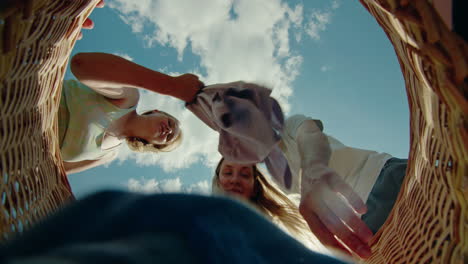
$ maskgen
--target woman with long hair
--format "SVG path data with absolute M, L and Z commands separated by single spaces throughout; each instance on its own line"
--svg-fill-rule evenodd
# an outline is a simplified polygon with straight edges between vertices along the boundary
M 288 232 L 302 241 L 318 239 L 326 248 L 339 249 L 349 254 L 353 253 L 362 258 L 368 258 L 371 253 L 368 243 L 374 234 L 383 225 L 395 202 L 405 175 L 407 160 L 394 158 L 389 154 L 368 150 L 354 148 L 346 146 L 334 138 L 323 133 L 323 122 L 301 115 L 294 115 L 287 119 L 281 132 L 281 139 L 278 144 L 289 165 L 292 177 L 289 185 L 275 177 L 275 184 L 259 172 L 256 164 L 247 164 L 231 162 L 223 159 L 219 162 L 213 181 L 213 192 L 239 197 L 253 205 L 273 221 L 285 227 Z M 291 201 L 293 197 L 301 201 L 296 204 Z
M 249 201 L 249 204 L 259 211 L 286 232 L 298 240 L 309 248 L 323 253 L 327 253 L 327 251 L 310 231 L 309 227 L 299 211 L 298 206 L 294 201 L 298 202 L 295 196 L 288 196 L 273 182 L 264 175 L 255 164 L 249 165 L 243 165 L 227 162 L 222 158 L 216 167 L 215 174 L 212 180 L 212 192 L 215 194 L 227 194 L 238 198 L 242 201 Z

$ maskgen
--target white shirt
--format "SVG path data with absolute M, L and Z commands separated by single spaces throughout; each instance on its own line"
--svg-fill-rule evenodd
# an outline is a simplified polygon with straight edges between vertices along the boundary
M 353 189 L 364 201 L 366 201 L 379 174 L 387 160 L 393 157 L 386 153 L 380 153 L 375 151 L 353 148 L 346 146 L 333 137 L 327 135 L 328 140 L 331 150 L 331 157 L 328 165 L 338 173 Z M 300 193 L 301 179 L 301 160 L 296 138 L 297 129 L 301 126 L 304 121 L 312 119 L 303 115 L 294 115 L 286 120 L 282 133 L 282 140 L 280 146 L 289 164 L 293 178 L 291 190 L 284 190 L 287 194 L 296 193 Z

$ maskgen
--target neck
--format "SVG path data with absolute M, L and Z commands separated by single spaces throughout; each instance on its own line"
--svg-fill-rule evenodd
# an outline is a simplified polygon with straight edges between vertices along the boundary
M 135 109 L 116 120 L 111 123 L 107 129 L 107 133 L 111 135 L 120 139 L 126 138 L 132 136 L 134 134 L 132 130 L 134 126 L 131 124 L 137 121 L 137 117 L 138 115 Z

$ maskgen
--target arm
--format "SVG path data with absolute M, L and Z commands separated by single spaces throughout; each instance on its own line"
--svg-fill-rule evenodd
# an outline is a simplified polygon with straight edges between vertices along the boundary
M 351 251 L 364 258 L 369 257 L 371 252 L 368 243 L 372 237 L 372 233 L 370 230 L 355 212 L 361 214 L 365 213 L 367 209 L 364 203 L 348 184 L 332 169 L 327 166 L 331 155 L 331 150 L 326 135 L 322 133 L 313 120 L 306 120 L 297 128 L 296 140 L 301 159 L 302 180 L 301 181 L 301 202 L 299 208 L 301 213 L 307 222 L 311 230 L 323 244 L 329 246 L 347 251 L 343 246 L 342 243 L 346 245 Z M 343 242 L 341 243 L 335 238 L 337 237 Z
M 203 84 L 199 81 L 197 76 L 189 74 L 185 74 L 177 77 L 173 77 L 144 67 L 115 55 L 103 53 L 79 53 L 72 58 L 71 65 L 71 69 L 76 78 L 81 82 L 107 97 L 114 99 L 119 99 L 130 98 L 129 100 L 136 103 L 138 100 L 138 91 L 134 88 L 140 88 L 159 93 L 176 97 L 187 102 L 192 100 Z
M 96 167 L 102 165 L 111 161 L 117 156 L 117 152 L 115 151 L 111 153 L 98 160 L 87 160 L 76 162 L 67 162 L 65 161 L 63 162 L 65 169 L 67 175 L 76 173 L 84 171 L 88 169 Z
M 316 165 L 327 166 L 329 162 L 331 154 L 331 150 L 326 136 L 320 129 L 317 125 L 313 120 L 306 120 L 298 128 L 295 140 L 296 140 L 301 159 L 301 167 L 308 167 Z

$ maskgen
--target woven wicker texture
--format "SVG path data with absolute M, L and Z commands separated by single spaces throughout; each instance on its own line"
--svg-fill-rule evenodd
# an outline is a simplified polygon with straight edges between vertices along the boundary
M 3 1 L 0 5 L 0 123 L 0 195 L 1 199 L 0 216 L 0 240 L 10 237 L 12 233 L 20 232 L 38 220 L 52 212 L 68 200 L 73 198 L 61 161 L 57 137 L 57 111 L 60 98 L 61 86 L 70 53 L 83 23 L 98 0 L 41 0 L 33 1 Z
M 468 240 L 467 225 L 467 164 L 468 150 L 467 123 L 468 105 L 467 100 L 468 46 L 459 36 L 449 30 L 442 22 L 428 0 L 361 0 L 361 2 L 375 18 L 387 34 L 396 51 L 405 80 L 410 109 L 411 147 L 407 175 L 396 204 L 389 218 L 374 239 L 372 248 L 375 254 L 366 263 L 464 263 Z

